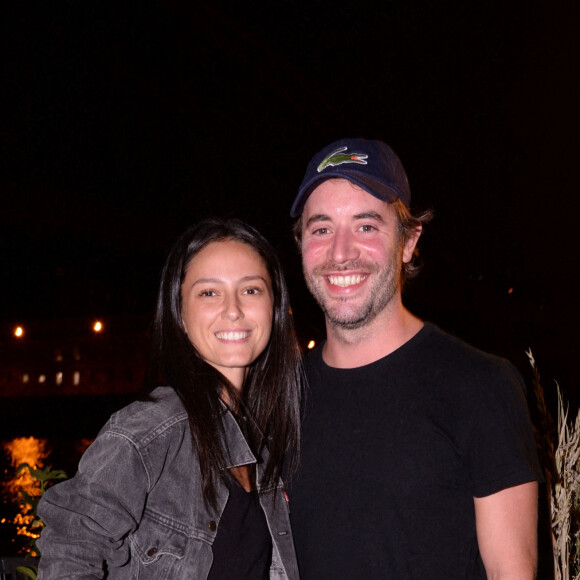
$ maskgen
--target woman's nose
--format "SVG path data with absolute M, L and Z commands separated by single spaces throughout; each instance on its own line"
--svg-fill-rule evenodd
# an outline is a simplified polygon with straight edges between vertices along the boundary
M 225 300 L 224 309 L 222 313 L 222 318 L 234 321 L 243 318 L 243 312 L 239 303 L 236 297 L 230 297 Z

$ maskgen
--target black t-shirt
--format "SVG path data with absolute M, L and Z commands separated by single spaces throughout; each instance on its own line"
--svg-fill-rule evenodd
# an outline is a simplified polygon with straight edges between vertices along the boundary
M 417 335 L 393 353 L 369 365 L 352 369 L 333 369 L 323 362 L 320 348 L 306 360 L 309 381 L 303 427 L 303 453 L 301 467 L 290 489 L 291 518 L 302 580 L 372 579 L 485 579 L 485 574 L 477 546 L 473 497 L 486 496 L 514 485 L 542 479 L 521 378 L 510 362 L 479 352 L 427 323 Z
M 268 580 L 272 554 L 272 542 L 264 512 L 261 507 L 257 491 L 246 492 L 229 474 L 226 478 L 226 484 L 230 492 L 227 503 L 221 517 L 215 540 L 212 546 L 213 562 L 207 580 Z

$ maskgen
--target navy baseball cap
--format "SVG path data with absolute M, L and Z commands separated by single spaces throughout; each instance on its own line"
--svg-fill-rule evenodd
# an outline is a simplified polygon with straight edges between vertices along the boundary
M 356 138 L 354 139 L 343 139 L 333 142 L 315 155 L 310 162 L 296 198 L 290 212 L 292 217 L 299 217 L 309 196 L 318 185 L 331 178 L 344 178 L 381 200 L 389 202 L 399 199 L 409 208 L 411 197 L 410 189 L 405 171 L 398 157 L 388 145 L 381 141 Z

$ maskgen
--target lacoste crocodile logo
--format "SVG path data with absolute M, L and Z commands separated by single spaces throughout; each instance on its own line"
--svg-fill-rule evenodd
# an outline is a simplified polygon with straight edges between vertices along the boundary
M 347 150 L 347 146 L 337 149 L 332 152 L 321 162 L 317 168 L 317 172 L 322 172 L 327 166 L 335 166 L 347 163 L 367 164 L 366 160 L 369 155 L 358 153 L 342 153 Z

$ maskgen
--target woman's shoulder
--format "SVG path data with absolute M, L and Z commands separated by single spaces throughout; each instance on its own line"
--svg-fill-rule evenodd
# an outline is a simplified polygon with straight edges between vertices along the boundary
M 102 431 L 113 433 L 127 437 L 139 446 L 147 444 L 171 429 L 183 430 L 188 424 L 187 414 L 175 390 L 171 387 L 157 387 L 146 399 L 136 401 L 118 411 L 112 415 Z

